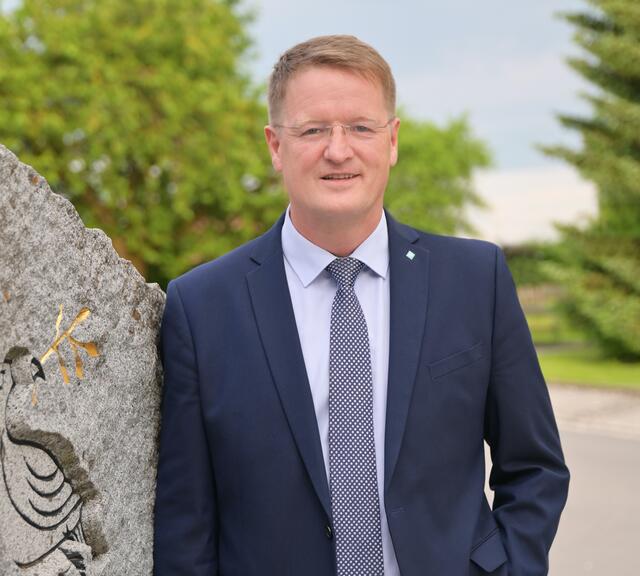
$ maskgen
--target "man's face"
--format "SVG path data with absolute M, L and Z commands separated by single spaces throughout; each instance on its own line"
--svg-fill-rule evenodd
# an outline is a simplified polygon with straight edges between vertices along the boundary
M 384 194 L 390 169 L 397 161 L 398 118 L 391 120 L 380 85 L 349 71 L 328 67 L 311 67 L 297 72 L 288 82 L 280 116 L 273 123 L 290 127 L 335 125 L 331 133 L 321 138 L 308 138 L 298 130 L 266 126 L 265 132 L 274 168 L 282 173 L 285 187 L 290 199 L 292 220 L 301 232 L 337 223 L 348 225 L 375 227 L 381 215 Z M 365 125 L 381 127 L 388 123 L 387 127 L 366 138 L 345 132 L 339 125 Z

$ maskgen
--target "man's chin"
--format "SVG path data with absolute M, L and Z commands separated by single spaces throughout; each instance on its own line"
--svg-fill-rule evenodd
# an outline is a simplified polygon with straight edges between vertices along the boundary
M 334 228 L 342 227 L 359 228 L 364 225 L 365 226 L 373 221 L 377 222 L 381 216 L 382 212 L 382 206 L 369 206 L 365 207 L 347 202 L 337 202 L 333 204 L 324 206 L 314 210 L 312 218 L 319 226 Z

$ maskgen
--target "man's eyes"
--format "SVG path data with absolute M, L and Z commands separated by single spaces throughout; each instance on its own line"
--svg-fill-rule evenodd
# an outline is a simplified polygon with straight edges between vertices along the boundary
M 316 126 L 304 127 L 300 129 L 299 134 L 302 137 L 322 136 L 327 135 L 335 128 L 340 128 L 341 126 Z M 361 135 L 371 134 L 375 131 L 374 128 L 365 124 L 356 124 L 354 125 L 343 125 L 342 127 L 349 133 Z
M 354 133 L 364 134 L 369 133 L 374 131 L 372 127 L 366 125 L 360 124 L 359 125 L 355 125 L 350 127 L 350 130 Z
M 320 135 L 327 132 L 330 128 L 331 127 L 308 127 L 301 130 L 301 136 L 315 136 Z

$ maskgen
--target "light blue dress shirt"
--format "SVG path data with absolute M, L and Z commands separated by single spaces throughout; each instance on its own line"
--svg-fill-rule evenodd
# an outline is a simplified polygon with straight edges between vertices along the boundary
M 295 228 L 290 218 L 288 209 L 282 231 L 282 242 L 285 270 L 299 337 L 313 400 L 321 443 L 326 473 L 329 481 L 329 420 L 328 407 L 329 385 L 329 344 L 331 309 L 337 288 L 334 280 L 325 268 L 336 256 L 305 239 Z M 388 527 L 384 506 L 384 446 L 389 353 L 390 307 L 389 258 L 387 223 L 384 212 L 379 223 L 371 234 L 350 256 L 358 259 L 366 265 L 358 276 L 354 287 L 367 323 L 372 364 L 374 433 L 384 560 L 385 576 L 399 576 L 399 570 Z

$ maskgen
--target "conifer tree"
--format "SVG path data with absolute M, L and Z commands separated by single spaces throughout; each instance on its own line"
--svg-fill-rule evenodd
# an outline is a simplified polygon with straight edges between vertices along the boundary
M 559 250 L 559 262 L 549 268 L 550 274 L 567 288 L 567 311 L 587 329 L 610 355 L 629 360 L 640 360 L 640 3 L 636 0 L 588 0 L 593 8 L 581 13 L 564 14 L 564 18 L 576 27 L 575 40 L 585 51 L 584 57 L 570 59 L 569 64 L 597 89 L 585 97 L 591 105 L 592 113 L 588 118 L 565 115 L 558 117 L 563 125 L 580 133 L 583 146 L 577 150 L 561 147 L 546 148 L 547 153 L 564 159 L 575 166 L 583 176 L 596 184 L 598 196 L 599 214 L 586 228 L 565 227 L 563 241 Z

